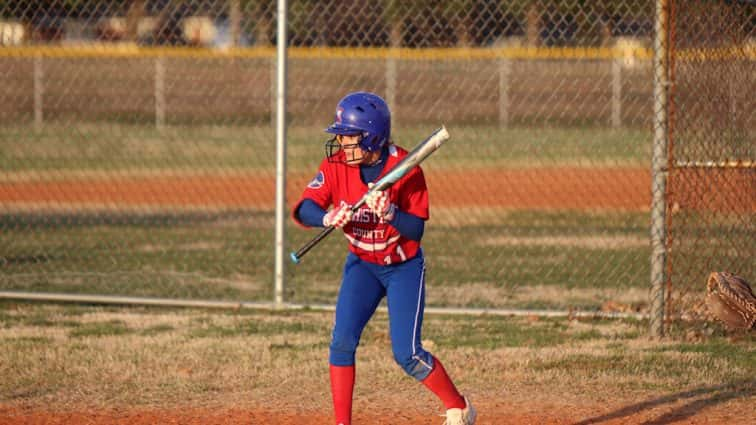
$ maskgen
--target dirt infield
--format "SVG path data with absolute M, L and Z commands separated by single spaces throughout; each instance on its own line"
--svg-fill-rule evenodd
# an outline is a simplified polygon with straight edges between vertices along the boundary
M 439 207 L 470 206 L 474 207 L 557 208 L 585 209 L 590 208 L 645 210 L 650 204 L 650 177 L 647 170 L 635 168 L 554 168 L 546 169 L 454 171 L 429 173 L 427 179 L 432 191 L 432 204 Z M 275 177 L 270 175 L 250 174 L 232 174 L 228 175 L 161 175 L 118 177 L 109 176 L 105 177 L 90 176 L 76 179 L 33 179 L 0 183 L 0 202 L 7 204 L 23 204 L 54 207 L 64 205 L 146 206 L 217 207 L 243 207 L 273 209 L 275 195 Z M 287 199 L 291 202 L 297 200 L 311 175 L 289 176 L 287 187 Z
M 478 425 L 568 425 L 673 424 L 742 425 L 755 423 L 756 416 L 748 400 L 718 400 L 710 394 L 681 392 L 677 394 L 629 402 L 623 404 L 565 405 L 558 401 L 544 402 L 512 403 L 504 400 L 475 402 L 479 412 Z M 99 425 L 142 425 L 165 424 L 200 425 L 239 425 L 244 424 L 277 425 L 331 425 L 333 420 L 329 412 L 288 412 L 258 408 L 219 407 L 211 408 L 184 407 L 151 409 L 53 411 L 27 410 L 16 408 L 4 408 L 0 405 L 0 425 L 61 425 L 76 424 Z M 440 425 L 444 420 L 438 415 L 419 415 L 405 411 L 391 410 L 397 407 L 388 407 L 385 411 L 368 413 L 355 412 L 353 419 L 354 424 L 377 425 Z
M 490 169 L 430 172 L 427 176 L 434 207 L 494 207 L 532 209 L 595 209 L 645 211 L 651 207 L 651 177 L 648 169 L 627 167 L 599 168 L 565 167 L 560 168 L 510 169 Z M 14 181 L 0 181 L 0 202 L 6 206 L 57 208 L 71 206 L 105 206 L 109 208 L 144 206 L 154 207 L 225 208 L 244 208 L 273 209 L 275 198 L 275 176 L 268 174 L 157 175 L 140 176 L 90 176 L 78 178 L 52 179 L 31 178 Z M 669 198 L 674 208 L 743 212 L 756 212 L 756 173 L 751 169 L 727 170 L 680 170 L 670 174 L 668 189 Z M 290 203 L 297 200 L 311 175 L 294 175 L 287 178 L 287 198 Z

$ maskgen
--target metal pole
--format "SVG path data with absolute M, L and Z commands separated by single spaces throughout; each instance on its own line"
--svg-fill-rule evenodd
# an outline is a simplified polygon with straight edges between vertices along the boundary
M 621 58 L 615 57 L 612 61 L 611 68 L 612 66 L 612 96 L 611 119 L 611 125 L 613 128 L 617 128 L 621 127 L 621 107 L 622 85 L 622 71 Z
M 241 11 L 240 0 L 229 0 L 229 17 L 231 40 L 231 47 L 239 47 L 241 44 L 241 36 L 240 38 L 241 30 L 241 23 L 240 25 L 241 17 Z
M 394 53 L 399 49 L 395 49 L 393 46 L 389 52 L 386 62 L 386 100 L 391 111 L 396 111 L 396 98 L 397 76 L 397 59 Z M 394 127 L 395 129 L 397 120 L 395 114 L 394 121 Z
M 664 333 L 664 315 L 665 293 L 664 294 L 666 251 L 666 188 L 668 171 L 667 164 L 668 134 L 668 91 L 669 87 L 668 58 L 669 41 L 668 36 L 668 14 L 669 0 L 657 0 L 656 5 L 654 52 L 654 134 L 652 160 L 652 184 L 651 229 L 650 235 L 651 243 L 651 289 L 650 334 L 655 337 L 662 337 Z
M 165 65 L 163 57 L 159 56 L 155 58 L 155 77 L 154 92 L 155 106 L 155 124 L 157 129 L 160 130 L 164 127 L 165 119 Z
M 43 109 L 44 77 L 44 71 L 43 67 L 44 65 L 42 56 L 36 55 L 33 62 L 33 87 L 34 109 L 34 125 L 37 130 L 41 129 L 43 122 Z
M 285 237 L 286 203 L 285 193 L 286 185 L 286 168 L 285 164 L 286 156 L 286 92 L 287 40 L 286 36 L 287 18 L 287 7 L 286 0 L 278 0 L 277 5 L 277 62 L 276 85 L 276 174 L 275 241 L 275 262 L 274 305 L 283 306 L 284 299 Z
M 512 68 L 512 59 L 503 56 L 498 62 L 499 76 L 499 128 L 508 128 L 510 119 L 509 112 L 509 106 L 510 102 L 509 95 L 510 83 Z
M 16 291 L 0 291 L 0 299 L 6 299 L 34 301 L 69 302 L 74 303 L 171 307 L 208 308 L 214 308 L 238 310 L 242 308 L 266 310 L 297 310 L 320 311 L 335 311 L 335 305 L 321 304 L 303 304 L 289 303 L 277 304 L 269 302 L 232 301 L 212 300 L 199 300 L 101 295 L 85 295 L 62 293 L 47 293 Z M 622 319 L 632 318 L 638 320 L 646 319 L 647 315 L 640 313 L 610 312 L 595 311 L 503 309 L 430 307 L 425 308 L 425 314 L 463 315 L 468 316 L 501 316 L 591 318 Z M 378 311 L 387 313 L 387 307 L 379 307 Z

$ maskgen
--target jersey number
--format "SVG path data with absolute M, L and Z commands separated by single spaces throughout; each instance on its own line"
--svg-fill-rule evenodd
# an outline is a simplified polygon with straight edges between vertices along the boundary
M 407 260 L 406 255 L 400 245 L 397 245 L 396 251 L 400 258 L 402 262 Z M 387 255 L 384 259 L 384 264 L 388 265 L 392 264 L 391 256 Z

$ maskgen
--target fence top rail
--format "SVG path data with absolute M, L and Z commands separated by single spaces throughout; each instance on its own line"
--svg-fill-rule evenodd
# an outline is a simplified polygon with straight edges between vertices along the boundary
M 604 59 L 625 58 L 652 59 L 652 53 L 650 49 L 639 47 L 628 48 L 620 47 L 508 47 L 480 48 L 435 48 L 341 47 L 291 47 L 287 49 L 289 58 L 324 59 L 392 59 L 415 60 L 459 60 L 482 59 Z M 36 46 L 17 46 L 0 48 L 0 57 L 31 57 L 76 58 L 106 57 L 114 58 L 166 57 L 183 58 L 273 58 L 276 54 L 276 47 L 250 47 L 219 49 L 194 47 L 151 47 L 128 44 L 103 44 Z
M 537 59 L 650 59 L 654 56 L 652 50 L 644 47 L 494 47 L 410 48 L 367 47 L 291 47 L 287 49 L 289 58 L 322 59 L 382 59 L 427 60 Z M 96 44 L 43 46 L 39 45 L 0 47 L 0 57 L 89 58 L 93 57 L 126 58 L 158 57 L 211 59 L 216 58 L 274 58 L 276 54 L 276 47 L 246 47 L 221 49 L 196 47 L 159 47 L 141 46 L 131 43 L 94 43 Z M 675 59 L 683 61 L 728 60 L 739 59 L 756 60 L 756 45 L 752 44 L 711 48 L 698 48 L 674 51 Z

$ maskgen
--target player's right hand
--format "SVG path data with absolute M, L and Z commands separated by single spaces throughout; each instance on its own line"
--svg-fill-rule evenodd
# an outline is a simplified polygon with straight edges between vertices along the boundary
M 352 206 L 347 204 L 342 201 L 341 205 L 332 209 L 323 217 L 323 223 L 324 227 L 328 227 L 332 226 L 337 228 L 341 228 L 345 226 L 351 219 L 353 214 L 352 210 Z

